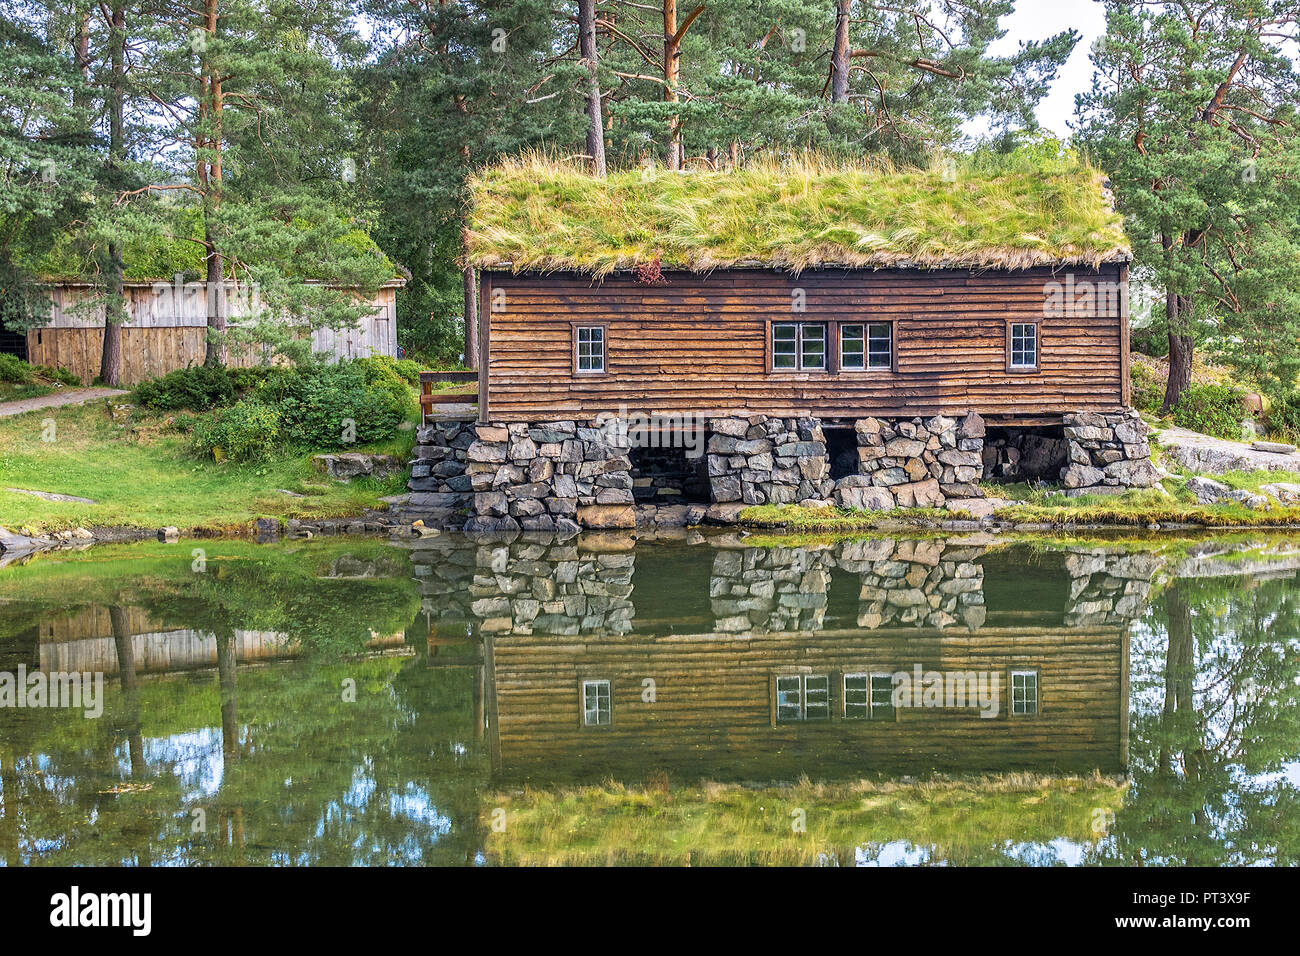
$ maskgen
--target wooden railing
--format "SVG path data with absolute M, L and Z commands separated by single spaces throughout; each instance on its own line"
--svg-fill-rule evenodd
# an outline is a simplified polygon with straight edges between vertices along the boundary
M 427 421 L 435 405 L 460 404 L 475 405 L 478 400 L 477 391 L 468 391 L 461 389 L 454 389 L 434 391 L 433 387 L 434 383 L 478 383 L 478 372 L 473 370 L 462 371 L 454 370 L 445 371 L 424 371 L 420 373 L 420 399 L 422 424 Z

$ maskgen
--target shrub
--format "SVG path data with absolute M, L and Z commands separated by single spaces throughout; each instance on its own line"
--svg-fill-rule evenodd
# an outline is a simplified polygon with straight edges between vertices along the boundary
M 275 369 L 270 366 L 255 366 L 251 367 L 227 367 L 225 371 L 233 386 L 237 392 L 243 393 L 254 389 L 261 385 Z
M 333 449 L 352 443 L 344 441 L 345 431 L 354 443 L 363 444 L 384 440 L 392 436 L 413 400 L 409 387 L 391 370 L 384 372 L 370 369 L 358 361 L 293 369 L 276 369 L 269 375 L 256 392 L 259 399 L 276 407 L 280 411 L 286 442 L 316 449 Z M 351 421 L 350 430 L 344 423 Z
M 200 452 L 239 461 L 245 461 L 264 457 L 277 445 L 281 436 L 282 417 L 278 409 L 258 401 L 245 399 L 227 408 L 219 408 L 194 418 L 190 423 L 194 445 Z
M 34 366 L 35 371 L 43 377 L 69 386 L 79 386 L 83 385 L 81 377 L 67 369 L 50 367 L 45 365 Z
M 419 374 L 422 369 L 421 363 L 410 359 L 397 359 L 389 356 L 377 355 L 356 360 L 358 365 L 363 367 L 372 379 L 396 377 L 407 384 L 413 386 L 418 386 L 419 380 Z
M 31 379 L 31 367 L 14 355 L 6 353 L 0 353 L 0 381 L 12 383 L 28 383 Z
M 1130 330 L 1130 344 L 1132 351 L 1154 357 L 1165 357 L 1168 353 L 1168 334 L 1166 328 L 1162 325 L 1157 326 L 1153 325 L 1145 327 L 1132 326 Z
M 1300 391 L 1293 391 L 1274 400 L 1267 414 L 1267 426 L 1270 434 L 1292 442 L 1300 441 Z
M 1163 401 L 1165 387 L 1156 374 L 1145 365 L 1134 362 L 1130 366 L 1131 401 L 1134 408 L 1155 415 L 1159 414 Z
M 236 400 L 236 388 L 226 368 L 201 365 L 172 371 L 158 378 L 138 385 L 134 391 L 136 403 L 152 409 L 166 411 L 185 409 L 202 411 L 229 405 Z
M 1172 410 L 1173 421 L 1176 425 L 1216 437 L 1228 439 L 1240 439 L 1244 410 L 1244 393 L 1239 389 L 1228 385 L 1208 384 L 1192 384 L 1187 387 Z

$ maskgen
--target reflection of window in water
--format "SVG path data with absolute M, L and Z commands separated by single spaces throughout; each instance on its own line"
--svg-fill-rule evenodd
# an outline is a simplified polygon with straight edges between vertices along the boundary
M 829 677 L 825 675 L 781 675 L 776 678 L 777 719 L 779 723 L 830 719 Z
M 893 675 L 888 673 L 856 673 L 844 675 L 844 715 L 846 719 L 890 718 L 894 717 L 893 694 Z
M 602 726 L 611 724 L 611 699 L 610 680 L 587 680 L 582 682 L 583 712 L 583 721 L 585 726 Z
M 1033 715 L 1038 713 L 1038 673 L 1034 671 L 1012 671 L 1010 675 L 1011 691 L 1011 714 L 1016 715 Z

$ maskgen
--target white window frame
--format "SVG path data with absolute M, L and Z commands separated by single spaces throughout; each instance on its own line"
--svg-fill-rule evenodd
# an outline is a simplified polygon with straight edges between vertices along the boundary
M 1010 671 L 1008 692 L 1010 701 L 1010 715 L 1015 716 L 1037 716 L 1040 711 L 1040 675 L 1036 669 L 1018 669 Z M 1032 678 L 1033 684 L 1032 699 L 1033 711 L 1023 709 L 1024 705 L 1031 699 L 1028 694 L 1022 693 L 1020 703 L 1021 709 L 1017 709 L 1017 699 L 1016 678 Z
M 772 373 L 828 372 L 830 368 L 830 322 L 773 321 L 770 328 L 769 341 L 771 368 Z M 777 329 L 786 327 L 795 328 L 794 350 L 795 366 L 777 366 Z M 820 340 L 810 339 L 806 341 L 819 341 L 821 346 L 821 366 L 804 365 L 805 349 L 805 329 L 814 328 L 820 332 Z
M 875 372 L 892 370 L 894 365 L 894 323 L 887 321 L 873 322 L 865 320 L 838 323 L 839 353 L 839 370 L 851 372 Z M 854 358 L 861 357 L 862 365 L 850 365 L 846 360 L 845 342 L 847 329 L 861 329 L 861 335 L 851 337 L 851 341 L 861 344 L 861 351 L 854 353 Z M 882 341 L 886 344 L 883 355 L 878 349 L 873 352 L 872 345 Z M 884 329 L 886 333 L 883 339 L 878 335 L 873 335 L 873 329 Z
M 809 674 L 794 673 L 796 674 L 779 674 L 775 676 L 775 692 L 776 722 L 781 725 L 808 722 L 821 722 L 830 720 L 832 699 L 830 677 L 829 673 Z M 820 713 L 816 716 L 809 716 L 809 692 L 808 683 L 811 679 L 824 682 L 825 700 L 815 706 Z M 798 716 L 782 715 L 782 691 L 781 683 L 797 680 L 797 689 L 793 693 L 797 699 L 792 703 L 786 703 L 786 707 L 798 707 Z M 792 693 L 788 690 L 783 693 Z
M 604 374 L 607 370 L 607 328 L 603 325 L 576 325 L 574 329 L 574 374 L 585 375 Z M 584 359 L 591 363 L 598 358 L 599 367 L 582 368 Z M 599 332 L 598 342 L 591 334 Z M 584 333 L 587 333 L 587 341 L 583 341 Z
M 600 727 L 609 726 L 612 722 L 612 685 L 609 679 L 584 679 L 581 683 L 581 695 L 583 727 Z M 588 688 L 595 689 L 595 710 L 588 706 Z M 602 715 L 601 703 L 602 699 L 602 686 L 604 707 L 603 712 L 604 720 L 600 719 Z M 591 719 L 594 714 L 595 720 Z
M 1008 326 L 1008 368 L 1015 371 L 1035 371 L 1039 368 L 1041 345 L 1039 324 L 1035 322 L 1010 322 Z M 1025 362 L 1026 342 L 1032 345 L 1032 362 Z M 1018 340 L 1020 344 L 1021 361 L 1016 360 Z M 1017 330 L 1031 330 L 1027 337 L 1023 331 L 1017 334 Z

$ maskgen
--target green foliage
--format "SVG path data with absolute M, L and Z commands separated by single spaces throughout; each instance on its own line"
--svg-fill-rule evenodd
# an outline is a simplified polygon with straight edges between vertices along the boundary
M 1172 410 L 1172 416 L 1176 425 L 1202 433 L 1225 439 L 1240 439 L 1244 410 L 1244 393 L 1239 389 L 1230 385 L 1208 384 L 1191 384 L 1184 392 Z
M 279 367 L 253 370 L 215 370 L 228 391 L 218 391 L 233 398 L 237 385 L 250 387 L 247 395 L 227 408 L 217 408 L 197 417 L 190 423 L 196 448 L 206 454 L 219 447 L 225 457 L 242 460 L 264 457 L 277 450 L 332 450 L 388 440 L 414 406 L 411 375 L 418 381 L 418 365 L 385 357 L 354 360 L 335 364 L 316 363 L 292 368 Z M 190 393 L 178 385 L 165 393 L 187 399 Z M 183 404 L 166 407 L 198 408 L 207 406 Z
M 236 461 L 246 461 L 265 457 L 277 447 L 281 434 L 282 416 L 276 407 L 255 400 L 245 399 L 227 408 L 219 408 L 197 417 L 192 421 L 192 434 L 195 447 L 203 453 Z
M 223 367 L 200 365 L 175 370 L 156 379 L 142 383 L 134 389 L 134 399 L 136 403 L 155 410 L 178 410 L 183 409 L 202 411 L 227 405 L 235 400 L 236 388 L 230 372 Z
M 1142 412 L 1158 416 L 1163 403 L 1165 384 L 1145 365 L 1134 362 L 1129 367 L 1132 406 Z
M 6 353 L 0 353 L 0 381 L 11 383 L 28 383 L 31 378 L 31 367 L 13 355 Z
M 1274 400 L 1267 414 L 1267 425 L 1270 435 L 1294 442 L 1300 441 L 1300 390 L 1296 390 Z

